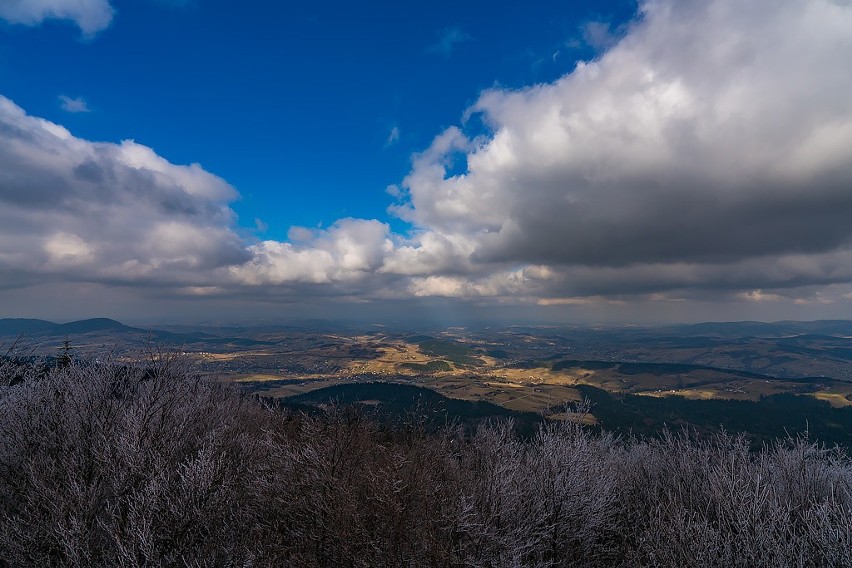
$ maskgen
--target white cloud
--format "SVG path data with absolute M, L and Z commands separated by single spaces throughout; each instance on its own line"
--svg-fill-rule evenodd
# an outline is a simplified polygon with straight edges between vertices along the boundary
M 766 293 L 759 289 L 745 292 L 736 295 L 741 299 L 753 302 L 758 302 L 777 301 L 784 300 L 784 297 L 778 294 Z
M 583 39 L 588 45 L 596 49 L 601 50 L 611 47 L 616 42 L 618 38 L 611 28 L 610 24 L 606 22 L 596 21 L 591 21 L 585 23 L 581 28 Z
M 471 263 L 469 258 L 474 249 L 473 244 L 470 240 L 458 235 L 447 235 L 432 231 L 415 234 L 411 239 L 399 238 L 392 249 L 386 257 L 380 271 L 384 273 L 411 276 L 419 276 L 433 274 L 467 274 L 475 271 L 475 267 Z
M 847 256 L 852 240 L 852 192 L 852 76 L 846 71 L 852 56 L 852 6 L 819 0 L 759 0 L 744 4 L 731 0 L 654 0 L 641 3 L 641 18 L 628 27 L 623 38 L 594 62 L 583 64 L 556 82 L 515 91 L 496 89 L 484 93 L 473 108 L 494 131 L 486 139 L 470 140 L 457 128 L 448 129 L 418 158 L 403 185 L 408 198 L 391 210 L 425 231 L 438 231 L 445 239 L 472 242 L 471 264 L 499 269 L 506 264 L 546 264 L 559 269 L 562 286 L 586 294 L 678 287 L 709 288 L 742 285 L 765 288 L 849 279 L 850 273 L 828 259 Z M 450 176 L 448 162 L 467 162 L 464 173 Z
M 0 250 L 0 287 L 53 279 L 150 285 L 172 285 L 178 283 L 206 283 L 218 268 L 247 260 L 249 255 L 232 226 L 236 216 L 227 204 L 238 195 L 229 184 L 195 164 L 186 166 L 172 164 L 146 147 L 127 140 L 119 144 L 90 142 L 73 136 L 69 131 L 53 123 L 30 116 L 6 98 L 0 97 Z
M 92 248 L 84 241 L 76 235 L 59 232 L 44 241 L 44 249 L 48 256 L 48 266 L 53 265 L 60 267 L 75 266 L 80 266 L 85 267 L 91 263 L 94 257 Z
M 471 298 L 484 297 L 488 298 L 509 297 L 520 299 L 535 291 L 537 278 L 526 269 L 519 269 L 496 272 L 480 278 L 473 278 L 466 276 L 459 276 L 437 275 L 413 278 L 409 285 L 409 291 L 414 297 L 435 296 L 457 298 Z
M 115 13 L 108 0 L 1 0 L 0 5 L 0 17 L 11 23 L 33 26 L 39 24 L 48 19 L 71 20 L 78 26 L 84 35 L 89 36 L 93 35 L 109 26 Z
M 342 219 L 326 230 L 313 230 L 302 228 L 291 229 L 291 242 L 265 241 L 251 247 L 252 259 L 244 265 L 232 267 L 231 272 L 237 282 L 250 285 L 278 285 L 292 283 L 328 284 L 362 279 L 376 272 L 381 266 L 385 256 L 393 247 L 389 239 L 389 226 L 376 220 Z
M 86 101 L 82 97 L 72 98 L 61 94 L 59 97 L 62 109 L 68 112 L 75 113 L 85 113 L 90 112 Z
M 413 159 L 411 171 L 401 184 L 387 188 L 396 201 L 388 211 L 413 225 L 408 234 L 395 234 L 380 220 L 342 219 L 325 229 L 292 228 L 287 241 L 245 242 L 235 229 L 234 188 L 196 164 L 180 167 L 131 140 L 116 144 L 83 141 L 56 124 L 28 116 L 6 98 L 0 104 L 0 286 L 18 286 L 48 278 L 167 287 L 186 296 L 254 294 L 295 298 L 311 295 L 368 298 L 442 297 L 566 306 L 617 305 L 640 298 L 659 304 L 729 297 L 743 305 L 824 304 L 844 295 L 852 281 L 852 80 L 847 68 L 852 58 L 852 5 L 822 0 L 651 0 L 641 3 L 641 15 L 606 52 L 553 83 L 516 90 L 490 89 L 465 116 L 477 112 L 492 131 L 475 139 L 456 126 L 447 129 Z

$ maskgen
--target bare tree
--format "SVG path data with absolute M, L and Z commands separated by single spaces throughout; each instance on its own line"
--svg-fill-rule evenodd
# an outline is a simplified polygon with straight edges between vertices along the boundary
M 144 367 L 73 362 L 64 368 L 26 364 L 10 356 L 0 359 L 0 566 L 333 566 L 728 567 L 852 567 L 852 464 L 845 450 L 825 448 L 803 437 L 782 441 L 754 452 L 743 438 L 722 433 L 710 437 L 682 431 L 651 440 L 624 440 L 588 430 L 576 420 L 545 424 L 532 440 L 517 439 L 509 422 L 488 423 L 471 435 L 452 427 L 434 434 L 415 421 L 399 427 L 379 422 L 352 408 L 334 407 L 314 416 L 283 411 L 220 383 L 199 377 L 175 353 L 154 350 Z

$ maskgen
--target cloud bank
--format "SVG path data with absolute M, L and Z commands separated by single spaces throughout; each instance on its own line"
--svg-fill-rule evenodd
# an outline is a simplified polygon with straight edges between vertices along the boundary
M 438 134 L 429 148 L 415 156 L 388 212 L 412 224 L 408 234 L 394 234 L 382 220 L 341 219 L 325 230 L 293 228 L 287 241 L 250 242 L 240 233 L 231 204 L 238 196 L 232 186 L 197 165 L 176 166 L 132 140 L 117 144 L 83 141 L 55 124 L 30 116 L 6 98 L 0 101 L 0 286 L 23 286 L 47 279 L 153 286 L 208 294 L 255 295 L 293 299 L 308 295 L 363 300 L 438 297 L 561 305 L 631 300 L 734 298 L 744 301 L 846 301 L 852 279 L 852 27 L 852 4 L 828 0 L 649 0 L 641 3 L 638 16 L 596 60 L 582 63 L 556 82 L 515 90 L 492 89 L 481 94 L 460 125 Z M 478 118 L 488 126 L 488 135 L 468 137 L 463 124 Z M 88 2 L 43 2 L 36 5 L 92 5 Z

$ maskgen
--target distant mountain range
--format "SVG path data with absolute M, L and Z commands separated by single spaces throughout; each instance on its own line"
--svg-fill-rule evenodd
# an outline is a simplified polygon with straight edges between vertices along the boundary
M 574 325 L 563 328 L 556 326 L 539 327 L 533 326 L 512 326 L 513 330 L 543 336 L 576 332 L 605 335 L 618 334 L 637 336 L 651 335 L 656 337 L 668 335 L 675 337 L 737 338 L 754 337 L 776 338 L 800 336 L 852 337 L 852 320 L 818 320 L 814 321 L 780 321 L 771 323 L 754 321 L 724 322 L 711 322 L 657 326 L 609 326 L 601 328 Z M 161 338 L 211 340 L 241 335 L 247 331 L 254 333 L 287 331 L 300 332 L 339 331 L 343 328 L 349 330 L 351 326 L 345 325 L 338 327 L 329 322 L 304 322 L 300 325 L 271 325 L 267 323 L 257 326 L 240 327 L 232 326 L 218 326 L 214 329 L 206 328 L 216 335 L 194 331 L 191 326 L 168 326 L 180 332 L 173 332 L 132 327 L 110 318 L 93 318 L 61 324 L 40 319 L 4 318 L 0 320 L 0 336 L 59 336 L 92 333 L 106 333 L 153 334 Z M 433 336 L 410 336 L 409 341 L 418 342 L 433 338 Z
M 804 335 L 834 337 L 852 337 L 852 320 L 817 320 L 813 321 L 781 321 L 771 322 L 749 321 L 723 322 L 708 322 L 689 324 L 643 325 L 592 325 L 574 324 L 562 326 L 543 326 L 523 325 L 511 326 L 511 330 L 517 333 L 527 333 L 538 337 L 557 336 L 576 336 L 626 338 L 654 337 L 730 339 L 735 338 L 762 338 L 773 339 Z
M 104 318 L 89 319 L 60 324 L 44 320 L 36 319 L 7 318 L 0 320 L 0 335 L 73 335 L 94 332 L 146 332 L 146 330 L 130 327 L 112 319 Z
M 39 319 L 5 318 L 0 320 L 0 337 L 22 337 L 26 339 L 42 340 L 82 335 L 107 335 L 114 338 L 140 339 L 149 338 L 157 342 L 175 344 L 203 343 L 213 345 L 223 345 L 228 344 L 244 346 L 259 345 L 271 345 L 275 343 L 239 337 L 223 337 L 200 332 L 186 333 L 178 333 L 160 330 L 139 328 L 128 326 L 118 321 L 107 318 L 97 318 L 75 321 L 62 324 Z
M 742 337 L 746 336 L 775 338 L 779 337 L 803 335 L 852 336 L 852 321 L 846 320 L 818 320 L 816 321 L 781 321 L 770 323 L 752 321 L 730 322 L 710 322 L 681 326 L 675 326 L 671 329 L 682 331 L 689 335 L 730 337 Z

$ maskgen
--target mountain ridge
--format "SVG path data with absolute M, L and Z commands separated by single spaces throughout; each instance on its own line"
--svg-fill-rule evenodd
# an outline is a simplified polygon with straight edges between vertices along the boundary
M 40 339 L 101 333 L 128 335 L 134 334 L 149 337 L 153 340 L 159 342 L 177 344 L 205 341 L 215 343 L 235 342 L 254 345 L 270 345 L 275 343 L 244 338 L 233 338 L 217 336 L 199 332 L 191 333 L 179 333 L 155 329 L 147 329 L 130 326 L 109 318 L 92 318 L 61 323 L 38 319 L 24 318 L 1 318 L 0 323 L 0 337 L 19 337 Z

